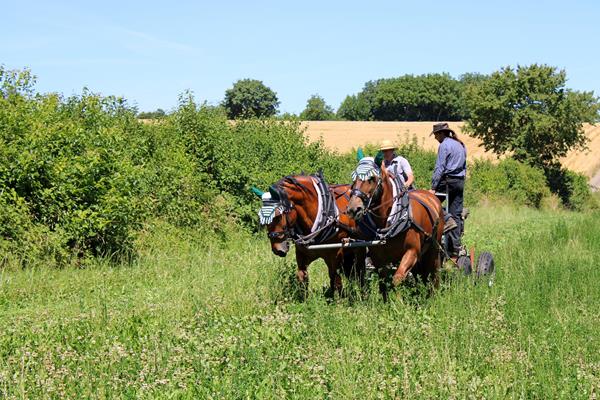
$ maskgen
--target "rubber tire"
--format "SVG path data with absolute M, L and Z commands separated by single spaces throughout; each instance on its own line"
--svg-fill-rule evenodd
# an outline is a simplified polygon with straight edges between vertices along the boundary
M 491 253 L 486 251 L 481 253 L 478 258 L 477 263 L 477 275 L 478 277 L 486 275 L 493 274 L 494 272 L 494 261 L 493 257 Z
M 470 258 L 467 254 L 467 256 L 460 256 L 457 260 L 457 264 L 459 268 L 464 274 L 465 275 L 470 275 L 472 272 L 472 267 Z

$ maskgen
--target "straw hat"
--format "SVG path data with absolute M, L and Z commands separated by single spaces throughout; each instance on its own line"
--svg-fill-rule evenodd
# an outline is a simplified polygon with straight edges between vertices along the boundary
M 382 151 L 387 150 L 391 150 L 396 149 L 396 147 L 391 140 L 386 139 L 382 141 L 379 151 L 380 150 Z

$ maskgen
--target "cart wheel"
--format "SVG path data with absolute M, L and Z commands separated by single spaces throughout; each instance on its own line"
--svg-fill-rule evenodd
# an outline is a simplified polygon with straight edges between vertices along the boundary
M 489 252 L 482 252 L 479 256 L 477 262 L 477 277 L 486 275 L 493 274 L 494 270 L 494 262 L 492 254 Z
M 457 260 L 457 264 L 460 270 L 466 275 L 470 275 L 472 272 L 472 267 L 470 257 L 467 255 L 463 256 L 460 256 Z

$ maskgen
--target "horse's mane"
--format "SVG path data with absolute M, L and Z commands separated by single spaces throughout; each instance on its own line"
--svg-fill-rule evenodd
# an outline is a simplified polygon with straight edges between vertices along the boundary
M 310 176 L 303 174 L 299 175 L 289 175 L 282 178 L 275 185 L 283 189 L 286 185 L 296 187 L 300 189 L 302 191 L 308 194 L 312 193 L 304 184 L 298 181 L 299 176 L 300 177 L 304 178 Z

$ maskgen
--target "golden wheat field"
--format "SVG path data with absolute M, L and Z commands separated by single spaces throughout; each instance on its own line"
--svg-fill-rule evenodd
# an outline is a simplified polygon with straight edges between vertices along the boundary
M 375 144 L 385 139 L 391 139 L 399 142 L 409 140 L 416 136 L 418 144 L 428 149 L 436 150 L 438 144 L 433 137 L 429 136 L 433 122 L 391 122 L 369 121 L 307 121 L 302 123 L 306 130 L 306 134 L 312 142 L 322 137 L 325 145 L 340 152 L 347 152 L 359 146 L 369 143 Z M 600 125 L 585 125 L 586 136 L 590 137 L 589 150 L 576 152 L 572 152 L 563 159 L 563 164 L 568 168 L 584 174 L 590 177 L 600 168 Z M 461 137 L 467 147 L 469 159 L 483 158 L 496 159 L 494 154 L 487 152 L 480 146 L 481 141 L 461 133 L 463 124 L 458 122 L 449 124 Z

